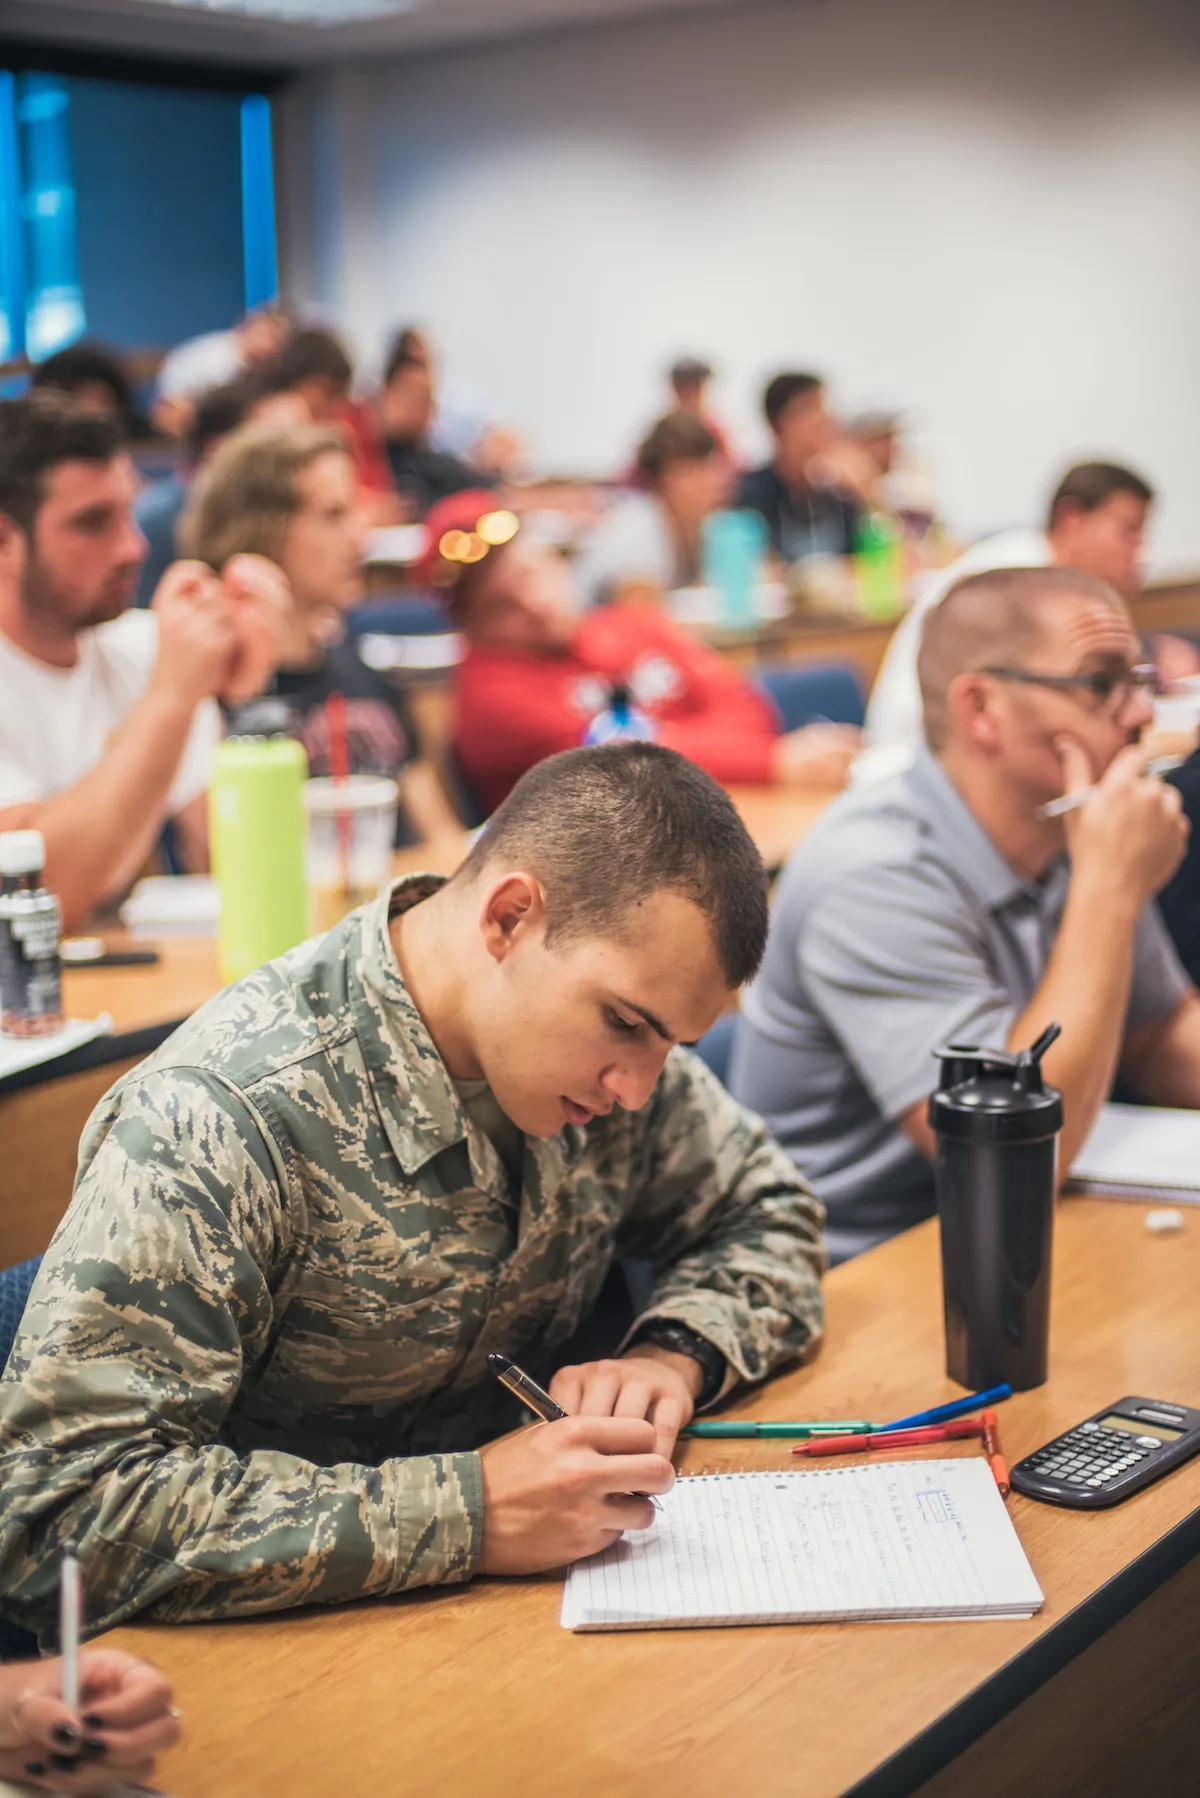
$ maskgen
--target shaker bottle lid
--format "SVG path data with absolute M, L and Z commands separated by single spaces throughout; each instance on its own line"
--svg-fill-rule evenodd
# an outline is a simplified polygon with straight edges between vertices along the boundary
M 928 1117 L 931 1128 L 942 1137 L 979 1144 L 1040 1140 L 1061 1130 L 1063 1115 L 1062 1093 L 1044 1083 L 1040 1065 L 1041 1056 L 1061 1032 L 1052 1025 L 1031 1048 L 1015 1053 L 1004 1050 L 952 1044 L 935 1052 L 942 1063 L 941 1083 L 930 1099 Z
M 36 830 L 20 830 L 0 833 L 0 877 L 18 877 L 39 871 L 43 868 L 45 860 L 45 847 L 43 834 Z

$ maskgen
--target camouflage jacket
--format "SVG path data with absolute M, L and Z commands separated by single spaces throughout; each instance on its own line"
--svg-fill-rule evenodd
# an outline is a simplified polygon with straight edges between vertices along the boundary
M 46 1255 L 0 1390 L 0 1610 L 52 1641 L 60 1544 L 74 1538 L 84 1561 L 92 1631 L 146 1609 L 161 1620 L 220 1617 L 469 1579 L 482 1546 L 481 1443 L 518 1423 L 522 1413 L 485 1370 L 493 1349 L 541 1369 L 591 1309 L 614 1255 L 649 1258 L 656 1274 L 648 1315 L 681 1319 L 721 1348 L 734 1379 L 758 1380 L 820 1335 L 821 1211 L 785 1155 L 689 1052 L 675 1049 L 648 1105 L 526 1144 L 519 1207 L 492 1143 L 471 1123 L 397 968 L 387 920 L 439 884 L 418 875 L 338 927 L 228 988 L 110 1091 L 87 1123 L 73 1202 Z

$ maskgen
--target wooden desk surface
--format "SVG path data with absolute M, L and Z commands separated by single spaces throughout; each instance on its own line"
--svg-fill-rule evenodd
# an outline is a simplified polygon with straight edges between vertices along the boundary
M 559 1629 L 560 1578 L 491 1581 L 332 1610 L 215 1626 L 142 1626 L 115 1632 L 112 1643 L 156 1660 L 174 1680 L 187 1723 L 186 1742 L 162 1763 L 161 1784 L 180 1798 L 214 1798 L 288 1790 L 299 1798 L 326 1798 L 349 1788 L 509 1798 L 659 1798 L 664 1791 L 702 1798 L 744 1793 L 834 1798 L 901 1754 L 916 1776 L 901 1784 L 897 1763 L 863 1790 L 908 1792 L 934 1769 L 947 1732 L 990 1704 L 987 1727 L 1080 1650 L 1124 1584 L 1143 1598 L 1165 1574 L 1147 1555 L 1185 1560 L 1189 1521 L 1200 1505 L 1200 1458 L 1111 1512 L 1084 1514 L 1036 1504 L 1014 1493 L 1010 1512 L 1047 1599 L 1032 1621 L 830 1625 L 573 1636 Z M 1000 1408 L 1004 1446 L 1012 1461 L 1107 1402 L 1132 1392 L 1200 1404 L 1194 1297 L 1200 1283 L 1200 1214 L 1189 1212 L 1182 1237 L 1151 1238 L 1141 1205 L 1073 1198 L 1060 1205 L 1055 1256 L 1051 1379 Z M 936 1228 L 928 1224 L 836 1270 L 828 1279 L 828 1339 L 814 1364 L 773 1381 L 744 1414 L 894 1416 L 960 1393 L 944 1377 Z M 680 1451 L 682 1469 L 793 1465 L 780 1444 L 696 1443 Z

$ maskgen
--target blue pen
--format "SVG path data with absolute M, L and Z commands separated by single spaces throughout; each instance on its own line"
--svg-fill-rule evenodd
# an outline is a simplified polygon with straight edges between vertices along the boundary
M 1010 1384 L 1001 1384 L 961 1400 L 955 1401 L 936 1408 L 924 1411 L 878 1427 L 890 1431 L 906 1428 L 937 1424 L 967 1414 L 980 1407 L 995 1404 L 1013 1395 Z

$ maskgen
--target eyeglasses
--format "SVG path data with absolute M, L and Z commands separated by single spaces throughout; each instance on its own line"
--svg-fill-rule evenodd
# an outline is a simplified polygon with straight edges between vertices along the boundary
M 984 668 L 980 672 L 995 678 L 1089 696 L 1098 709 L 1117 716 L 1125 710 L 1135 692 L 1150 700 L 1163 690 L 1160 670 L 1154 664 L 1140 664 L 1119 673 L 1098 672 L 1072 675 L 1051 675 L 1012 667 L 998 666 Z

